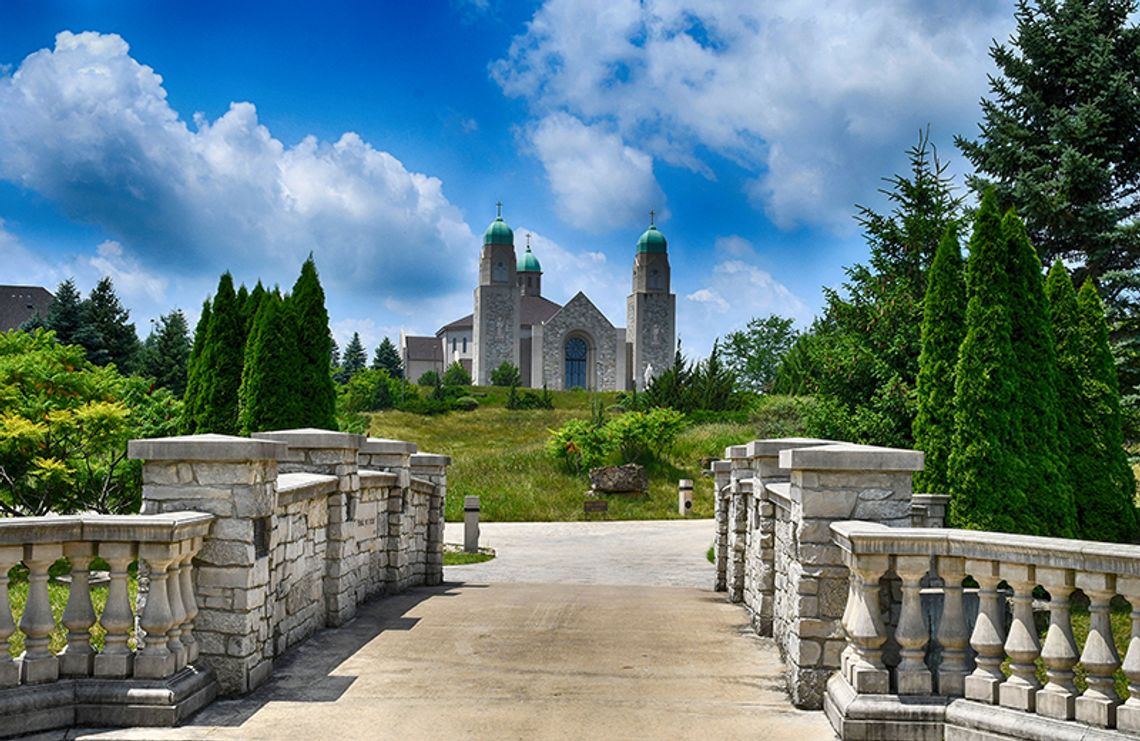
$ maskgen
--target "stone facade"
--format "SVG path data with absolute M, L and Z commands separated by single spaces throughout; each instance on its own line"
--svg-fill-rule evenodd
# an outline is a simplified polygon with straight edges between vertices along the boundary
M 490 373 L 503 362 L 519 366 L 519 305 L 520 297 L 516 285 L 481 285 L 475 289 L 474 309 L 472 378 L 477 385 L 490 385 Z
M 542 369 L 540 378 L 536 376 L 534 386 L 558 389 L 564 388 L 564 350 L 567 340 L 574 335 L 586 341 L 588 352 L 586 364 L 587 384 L 590 388 L 611 389 L 619 388 L 619 378 L 624 378 L 624 353 L 619 357 L 619 349 L 624 347 L 624 333 L 617 330 L 583 293 L 579 292 L 561 310 L 534 331 L 539 341 L 534 344 L 532 367 Z
M 631 353 L 631 381 L 639 389 L 644 389 L 646 370 L 650 368 L 653 376 L 672 365 L 676 344 L 676 330 L 675 326 L 676 298 L 670 291 L 670 271 L 667 256 L 662 254 L 638 254 L 634 264 L 633 291 L 627 298 L 627 331 Z

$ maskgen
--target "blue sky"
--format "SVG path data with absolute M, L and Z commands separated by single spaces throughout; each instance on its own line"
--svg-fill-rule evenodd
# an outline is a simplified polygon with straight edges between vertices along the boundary
M 520 251 L 528 231 L 544 268 L 544 295 L 562 302 L 583 289 L 616 324 L 623 324 L 634 244 L 655 208 L 670 245 L 680 335 L 689 354 L 704 355 L 714 338 L 740 327 L 751 317 L 779 312 L 806 324 L 821 306 L 821 287 L 840 283 L 844 266 L 867 257 L 853 217 L 855 202 L 883 208 L 880 179 L 905 168 L 905 151 L 926 124 L 957 178 L 967 167 L 950 142 L 954 134 L 975 134 L 993 39 L 1006 40 L 1014 24 L 1010 0 L 851 0 L 736 3 L 719 0 L 601 0 L 267 3 L 5 0 L 0 15 L 0 283 L 55 285 L 73 276 L 83 291 L 109 273 L 144 336 L 149 320 L 177 306 L 195 320 L 201 302 L 228 268 L 238 281 L 291 285 L 306 254 L 315 253 L 339 341 L 358 331 L 369 346 L 402 330 L 425 334 L 470 310 L 481 235 L 501 199 Z

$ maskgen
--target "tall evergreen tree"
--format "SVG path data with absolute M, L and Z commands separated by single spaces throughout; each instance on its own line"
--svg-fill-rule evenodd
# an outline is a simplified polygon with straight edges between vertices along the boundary
M 242 319 L 237 310 L 236 296 L 231 275 L 227 272 L 221 276 L 212 306 L 206 346 L 199 360 L 204 366 L 203 406 L 200 413 L 196 431 L 202 433 L 237 434 L 239 430 L 238 419 L 238 393 L 241 381 L 244 353 Z
M 122 304 L 115 292 L 111 278 L 105 275 L 94 287 L 82 305 L 82 326 L 74 339 L 85 347 L 89 361 L 97 365 L 114 364 L 121 373 L 128 374 L 134 371 L 140 346 L 134 325 L 129 320 L 129 313 Z
M 185 317 L 181 310 L 176 309 L 159 318 L 157 326 L 147 338 L 143 352 L 142 373 L 155 379 L 157 385 L 167 389 L 177 396 L 182 396 L 186 388 L 187 378 L 187 367 L 191 348 L 188 327 Z
M 954 416 L 955 369 L 965 329 L 965 287 L 961 254 L 956 225 L 950 224 L 946 229 L 926 280 L 927 287 L 923 305 L 922 343 L 917 380 L 917 410 L 913 431 L 916 448 L 925 451 L 925 469 L 915 475 L 916 490 L 924 492 L 947 493 L 951 490 L 948 467 L 953 438 Z
M 1015 397 L 1009 297 L 1010 289 L 1007 254 L 996 196 L 987 190 L 978 209 L 969 245 L 965 333 L 955 374 L 955 421 L 949 467 L 951 497 L 948 524 L 958 527 L 1014 533 L 1027 506 L 1023 468 L 1018 456 L 1017 423 L 1010 411 Z
M 1082 538 L 1085 531 L 1083 510 L 1088 478 L 1085 471 L 1088 467 L 1085 459 L 1093 448 L 1092 440 L 1096 433 L 1084 421 L 1082 385 L 1087 371 L 1084 366 L 1077 294 L 1067 270 L 1059 258 L 1053 262 L 1046 279 L 1046 292 L 1054 334 L 1056 350 L 1058 404 L 1063 413 L 1058 416 L 1060 434 L 1067 464 L 1065 469 L 1077 512 L 1078 533 Z
M 64 345 L 76 344 L 76 338 L 79 333 L 83 323 L 82 298 L 73 280 L 69 278 L 59 285 L 48 308 L 45 324 L 46 328 L 54 331 L 57 342 Z
M 262 298 L 246 350 L 240 393 L 240 427 L 243 434 L 259 431 L 305 427 L 304 408 L 305 389 L 299 385 L 301 373 L 296 345 L 298 334 L 292 306 L 275 291 L 264 294 Z
M 244 326 L 244 333 L 247 338 L 252 334 L 253 327 L 260 304 L 267 292 L 259 280 L 247 298 L 242 306 L 242 314 Z
M 376 348 L 371 367 L 374 370 L 386 370 L 392 378 L 403 379 L 404 370 L 399 352 L 390 339 L 386 336 Z
M 211 316 L 211 302 L 208 297 L 203 303 L 198 323 L 196 325 L 193 342 L 187 364 L 187 383 L 183 398 L 182 418 L 179 429 L 182 434 L 193 434 L 200 429 L 199 418 L 205 405 L 204 393 L 208 371 L 202 359 L 209 340 L 209 328 Z
M 367 364 L 367 355 L 358 333 L 354 332 L 352 337 L 344 351 L 340 375 L 338 381 L 342 383 L 346 383 L 358 372 L 365 369 Z
M 1010 411 L 1015 420 L 1016 453 L 1021 461 L 1027 508 L 1018 528 L 1020 532 L 1056 537 L 1075 537 L 1077 517 L 1066 472 L 1067 456 L 1059 434 L 1059 409 L 1056 354 L 1049 307 L 1045 295 L 1041 263 L 1018 216 L 1010 210 L 1003 219 L 1002 226 L 1007 253 L 1007 272 L 1010 278 L 1009 306 L 1014 382 L 1013 404 Z
M 293 288 L 291 299 L 298 334 L 297 349 L 299 356 L 299 386 L 304 392 L 302 396 L 305 404 L 304 425 L 326 429 L 336 429 L 336 400 L 334 383 L 329 371 L 331 364 L 331 349 L 328 314 L 325 305 L 325 298 L 312 255 L 302 265 L 301 273 Z
M 1081 415 L 1080 422 L 1091 434 L 1088 441 L 1092 445 L 1080 462 L 1085 479 L 1080 502 L 1083 538 L 1131 543 L 1139 535 L 1135 504 L 1136 484 L 1123 447 L 1119 392 L 1102 304 L 1093 283 L 1086 279 L 1077 297 L 1082 364 L 1085 370 L 1082 386 L 1082 403 L 1077 411 Z

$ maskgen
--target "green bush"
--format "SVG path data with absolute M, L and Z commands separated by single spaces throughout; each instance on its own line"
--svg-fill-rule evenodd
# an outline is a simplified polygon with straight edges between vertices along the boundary
M 417 379 L 416 384 L 422 387 L 433 387 L 441 385 L 442 382 L 439 374 L 434 371 L 428 371 L 424 373 Z
M 459 361 L 455 361 L 447 367 L 442 377 L 442 382 L 444 386 L 468 386 L 472 385 L 472 379 L 469 372 L 463 366 Z
M 392 378 L 387 370 L 362 370 L 353 375 L 343 387 L 341 393 L 342 406 L 345 412 L 365 412 L 391 408 L 400 393 L 400 381 Z
M 657 408 L 646 412 L 631 412 L 620 415 L 607 422 L 604 429 L 612 447 L 617 449 L 622 463 L 635 462 L 647 463 L 652 460 L 661 459 L 672 450 L 678 436 L 686 424 L 685 415 L 672 409 Z
M 603 464 L 611 451 L 612 445 L 605 427 L 596 425 L 586 420 L 577 419 L 569 421 L 556 431 L 552 431 L 546 447 L 548 452 L 571 473 L 580 474 L 592 468 Z
M 808 419 L 817 404 L 813 396 L 790 396 L 769 394 L 758 397 L 748 415 L 748 423 L 754 428 L 756 437 L 760 439 L 806 436 L 808 432 Z M 699 422 L 695 417 L 692 421 Z M 720 421 L 735 421 L 725 419 Z
M 545 386 L 541 394 L 528 390 L 518 391 L 517 385 L 512 385 L 506 403 L 506 408 L 514 410 L 525 409 L 554 409 L 552 396 Z
M 517 367 L 508 362 L 504 362 L 493 370 L 490 379 L 493 386 L 512 387 L 521 385 L 521 375 Z
M 478 408 L 479 404 L 478 400 L 471 396 L 461 396 L 451 401 L 451 406 L 455 409 L 463 411 L 472 411 Z

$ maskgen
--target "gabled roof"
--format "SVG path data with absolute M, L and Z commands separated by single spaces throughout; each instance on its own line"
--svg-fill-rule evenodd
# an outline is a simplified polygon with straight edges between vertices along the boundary
M 17 328 L 38 313 L 42 316 L 46 316 L 48 308 L 53 298 L 52 294 L 43 287 L 33 286 L 0 285 L 0 331 L 5 331 Z
M 555 302 L 540 296 L 522 296 L 520 303 L 520 326 L 533 326 L 543 323 L 560 310 L 561 306 Z M 469 314 L 440 328 L 436 333 L 436 337 L 442 337 L 445 332 L 468 330 L 473 329 L 473 314 Z
M 546 324 L 551 324 L 557 321 L 563 314 L 567 314 L 577 309 L 582 309 L 589 313 L 595 314 L 611 328 L 615 326 L 609 320 L 583 292 L 579 291 L 569 302 L 543 323 Z

